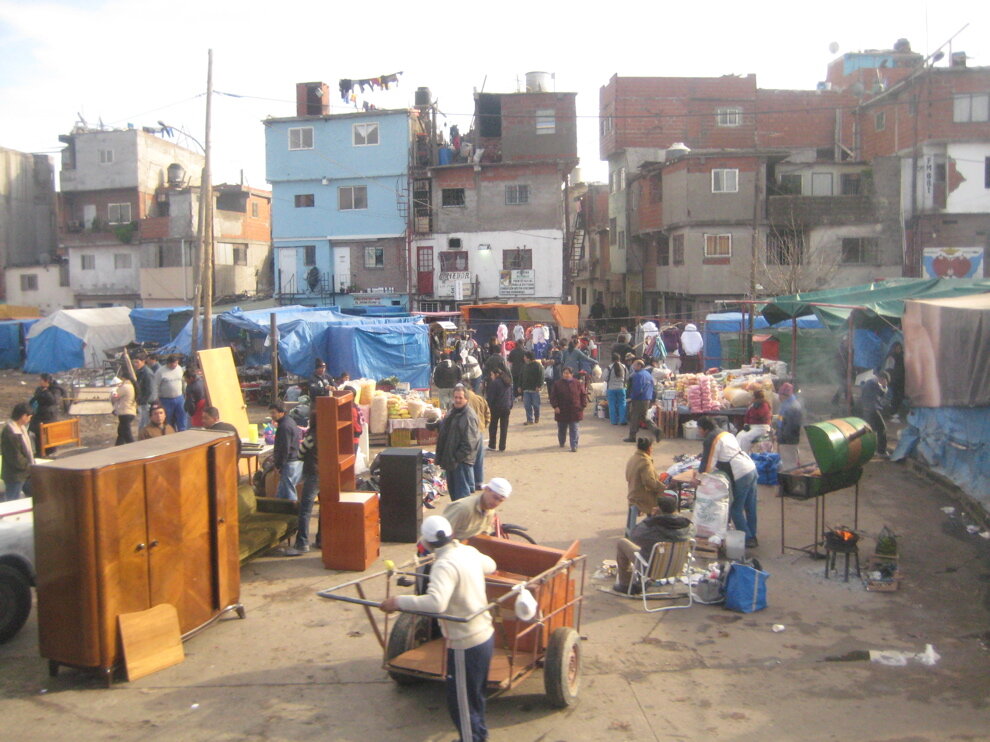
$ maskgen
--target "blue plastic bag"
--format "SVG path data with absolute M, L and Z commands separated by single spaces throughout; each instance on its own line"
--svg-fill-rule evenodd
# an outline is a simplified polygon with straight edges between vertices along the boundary
M 725 585 L 725 608 L 744 613 L 749 613 L 761 610 L 767 607 L 767 595 L 766 582 L 769 577 L 768 573 L 749 565 L 734 562 L 730 566 Z
M 777 486 L 778 482 L 778 471 L 780 460 L 779 454 L 773 453 L 752 453 L 750 455 L 756 466 L 758 474 L 758 484 Z

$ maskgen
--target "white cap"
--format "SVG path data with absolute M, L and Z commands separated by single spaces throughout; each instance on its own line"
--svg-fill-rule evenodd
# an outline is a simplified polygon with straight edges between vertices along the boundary
M 491 489 L 494 493 L 506 498 L 510 496 L 512 492 L 512 485 L 506 478 L 496 477 L 491 479 L 488 483 L 484 484 L 484 488 Z
M 451 538 L 453 533 L 452 527 L 447 519 L 440 515 L 432 515 L 423 520 L 421 527 L 421 533 L 423 540 L 427 543 L 434 543 Z

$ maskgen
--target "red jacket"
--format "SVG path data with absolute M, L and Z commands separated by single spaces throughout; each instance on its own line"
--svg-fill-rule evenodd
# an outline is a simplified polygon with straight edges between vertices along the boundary
M 769 403 L 764 400 L 760 405 L 755 403 L 748 408 L 744 416 L 743 422 L 750 425 L 763 424 L 767 425 L 771 423 L 772 415 L 772 411 Z
M 583 412 L 588 400 L 588 396 L 583 384 L 575 378 L 568 380 L 561 378 L 552 385 L 549 397 L 551 405 L 555 410 L 555 421 L 569 423 L 583 420 Z

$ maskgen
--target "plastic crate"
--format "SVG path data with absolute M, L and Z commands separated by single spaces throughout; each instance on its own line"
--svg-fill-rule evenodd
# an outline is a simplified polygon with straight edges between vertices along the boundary
M 432 430 L 424 428 L 415 429 L 416 440 L 419 445 L 435 445 L 438 439 L 438 430 Z
M 404 447 L 414 445 L 415 441 L 413 435 L 414 431 L 410 429 L 395 429 L 389 435 L 389 445 L 393 447 Z

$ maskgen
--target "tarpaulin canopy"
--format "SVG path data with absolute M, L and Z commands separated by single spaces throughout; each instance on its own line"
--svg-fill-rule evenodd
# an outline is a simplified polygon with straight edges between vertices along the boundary
M 177 313 L 183 314 L 192 311 L 192 306 L 182 306 L 180 307 L 152 308 L 133 308 L 130 312 L 130 318 L 135 330 L 135 338 L 138 343 L 157 343 L 161 345 L 167 345 L 172 339 L 170 318 Z
M 30 327 L 38 321 L 38 319 L 17 319 L 0 321 L 0 367 L 9 369 L 20 368 L 23 361 L 23 347 L 26 334 Z
M 749 363 L 748 358 L 742 358 L 741 342 L 731 335 L 749 331 L 749 315 L 740 311 L 708 314 L 703 327 L 704 353 L 707 366 L 735 367 L 737 363 Z M 798 347 L 798 363 L 810 372 L 820 364 L 822 359 L 815 351 L 821 347 L 820 336 L 825 334 L 823 324 L 813 315 L 796 318 L 799 332 Z M 775 329 L 779 331 L 774 334 L 781 340 L 781 359 L 790 358 L 792 321 L 788 320 L 772 325 L 759 313 L 753 317 L 753 330 Z M 824 357 L 830 360 L 835 347 L 826 348 Z M 814 374 L 801 373 L 801 377 L 806 380 L 813 380 Z M 817 330 L 817 333 L 804 333 L 805 330 Z M 723 338 L 723 333 L 729 337 Z
M 425 388 L 430 386 L 430 352 L 429 329 L 426 324 L 403 323 L 359 324 L 334 324 L 326 328 L 315 341 L 313 347 L 327 360 L 329 374 L 340 375 L 345 371 L 355 378 L 380 379 L 395 376 L 402 382 L 407 382 L 414 388 Z
M 847 323 L 852 312 L 862 309 L 866 318 L 881 318 L 897 321 L 903 315 L 905 299 L 940 298 L 990 292 L 990 279 L 905 279 L 901 278 L 844 288 L 802 293 L 769 299 L 761 314 L 772 323 L 798 316 L 816 314 L 826 327 L 835 330 Z
M 555 326 L 560 333 L 577 331 L 579 323 L 579 309 L 578 305 L 561 304 L 518 303 L 488 303 L 475 305 L 465 305 L 460 308 L 464 322 L 476 331 L 476 339 L 480 342 L 485 342 L 489 336 L 494 335 L 498 324 L 505 323 L 509 328 L 517 322 L 538 323 Z
M 0 304 L 0 320 L 15 319 L 21 319 L 40 318 L 40 312 L 37 307 L 23 306 L 4 304 Z
M 130 320 L 130 309 L 126 307 L 109 307 L 66 310 L 61 310 L 35 323 L 27 333 L 27 357 L 23 370 L 32 373 L 52 373 L 78 368 L 101 368 L 106 357 L 105 350 L 124 346 L 134 341 L 134 328 Z

